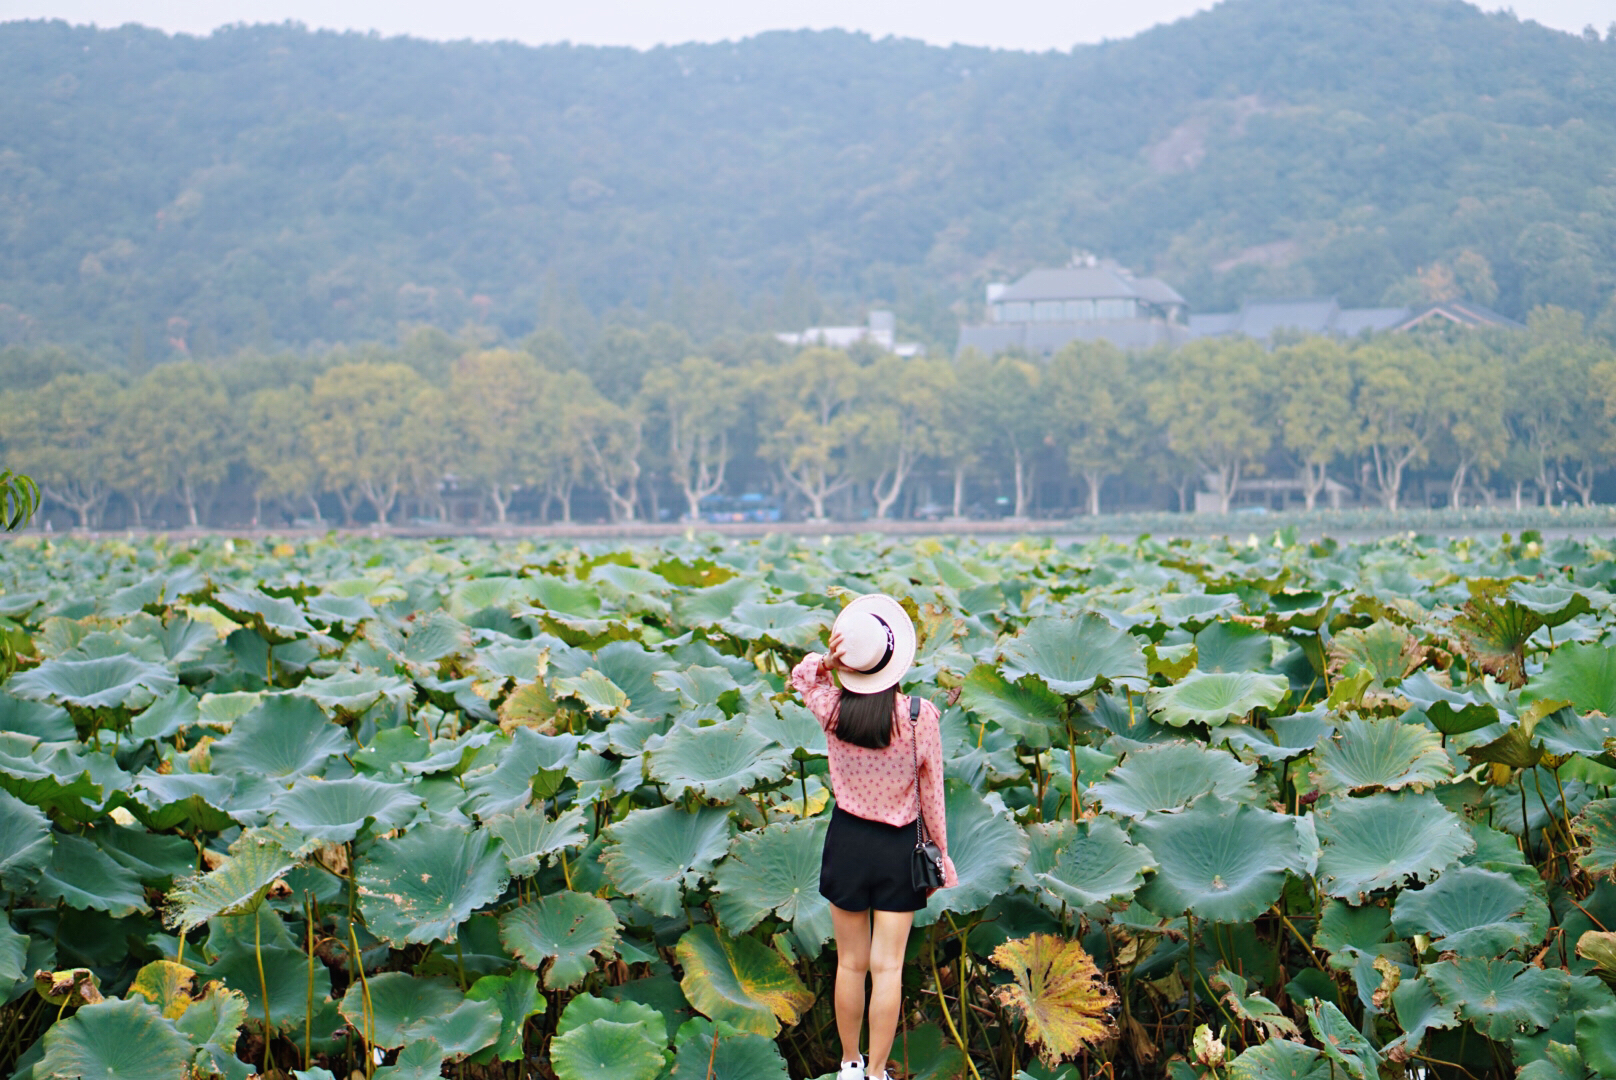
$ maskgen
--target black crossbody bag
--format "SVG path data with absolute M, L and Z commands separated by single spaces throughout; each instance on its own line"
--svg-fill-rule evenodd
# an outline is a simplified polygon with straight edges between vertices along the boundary
M 915 789 L 917 802 L 916 841 L 911 858 L 911 880 L 913 888 L 920 891 L 942 888 L 944 880 L 943 859 L 939 846 L 928 837 L 923 815 L 918 766 L 918 720 L 920 715 L 922 699 L 917 695 L 911 695 L 910 700 L 912 748 L 914 760 Z

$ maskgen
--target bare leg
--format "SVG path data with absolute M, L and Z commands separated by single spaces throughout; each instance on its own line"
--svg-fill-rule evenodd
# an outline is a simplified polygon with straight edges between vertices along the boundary
M 871 925 L 869 911 L 850 912 L 831 904 L 831 908 L 837 951 L 837 967 L 834 1002 L 838 1033 L 841 1043 L 841 1062 L 858 1059 L 865 1004 L 865 981 L 870 969 L 871 955 Z M 889 1031 L 888 1046 L 892 1040 Z
M 870 1050 L 866 1067 L 867 1075 L 880 1076 L 885 1069 L 894 1039 L 901 1006 L 901 976 L 907 943 L 913 920 L 913 912 L 895 912 L 875 910 L 869 957 L 872 985 L 869 1015 L 870 1027 Z

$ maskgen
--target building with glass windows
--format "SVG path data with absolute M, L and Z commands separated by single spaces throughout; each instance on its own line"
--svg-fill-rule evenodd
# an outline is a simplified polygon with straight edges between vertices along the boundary
M 987 285 L 987 323 L 961 326 L 959 349 L 975 348 L 990 354 L 1013 348 L 1049 356 L 1073 340 L 1105 340 L 1123 348 L 1144 348 L 1187 341 L 1186 302 L 1174 289 L 1157 278 L 1139 278 L 1113 261 L 1083 254 L 1065 268 L 1033 270 L 1012 284 L 995 283 Z

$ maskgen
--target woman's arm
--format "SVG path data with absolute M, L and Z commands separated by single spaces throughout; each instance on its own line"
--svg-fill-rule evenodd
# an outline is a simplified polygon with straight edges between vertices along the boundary
M 920 802 L 928 837 L 937 844 L 943 855 L 944 873 L 944 888 L 958 885 L 956 869 L 948 853 L 940 730 L 940 715 L 936 706 L 924 701 L 919 722 Z
M 840 699 L 840 689 L 832 678 L 826 662 L 827 658 L 817 653 L 810 653 L 794 667 L 790 677 L 790 684 L 800 695 L 805 705 L 827 732 L 834 718 Z

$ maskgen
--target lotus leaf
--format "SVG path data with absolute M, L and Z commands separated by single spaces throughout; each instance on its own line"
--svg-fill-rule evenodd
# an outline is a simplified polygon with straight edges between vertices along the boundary
M 1481 700 L 1471 693 L 1458 691 L 1435 681 L 1429 671 L 1421 670 L 1405 679 L 1399 687 L 1397 692 L 1419 708 L 1437 731 L 1448 736 L 1461 735 L 1499 721 L 1498 707 L 1493 702 Z
M 1061 729 L 1065 700 L 1037 680 L 1008 681 L 991 665 L 976 666 L 965 679 L 959 704 L 984 719 L 996 723 L 1021 738 L 1042 745 L 1048 745 L 1051 733 Z
M 1390 997 L 1398 1023 L 1405 1033 L 1384 1047 L 1387 1056 L 1393 1060 L 1403 1061 L 1418 1051 L 1426 1033 L 1431 1030 L 1453 1028 L 1459 1024 L 1455 1006 L 1441 1003 L 1430 983 L 1424 978 L 1410 979 L 1405 977 L 1391 992 Z
M 366 982 L 353 981 L 339 1006 L 342 1016 L 374 1045 L 391 1050 L 423 1038 L 435 1039 L 446 1054 L 465 1055 L 490 1044 L 498 1035 L 501 1027 L 499 1007 L 489 1000 L 468 1000 L 452 983 L 441 979 L 421 979 L 399 971 L 371 975 Z
M 1230 614 L 1239 610 L 1239 597 L 1231 593 L 1212 594 L 1200 593 L 1188 593 L 1163 596 L 1158 599 L 1157 606 L 1162 622 L 1169 626 L 1184 625 L 1193 632 L 1217 620 L 1219 616 Z
M 740 688 L 733 673 L 724 667 L 693 665 L 682 670 L 655 672 L 653 682 L 661 689 L 676 693 L 683 708 L 688 711 L 705 710 L 701 715 L 703 719 L 722 720 L 726 714 L 720 705 L 725 696 L 737 692 Z
M 1189 912 L 1210 922 L 1237 923 L 1252 920 L 1277 900 L 1288 871 L 1302 872 L 1305 857 L 1293 818 L 1208 796 L 1180 813 L 1152 813 L 1134 826 L 1136 839 L 1150 849 L 1159 864 L 1157 872 L 1138 894 L 1139 902 L 1161 915 Z
M 1417 791 L 1450 778 L 1455 771 L 1438 735 L 1425 727 L 1385 718 L 1348 718 L 1341 723 L 1334 737 L 1322 743 L 1315 752 L 1314 759 L 1320 769 L 1320 789 L 1329 792 L 1355 791 L 1378 788 L 1393 790 L 1409 786 Z
M 1275 639 L 1260 629 L 1240 623 L 1220 621 L 1207 626 L 1195 633 L 1196 668 L 1203 672 L 1219 672 L 1228 673 L 1260 671 L 1271 667 L 1273 660 L 1273 645 Z
M 135 740 L 167 739 L 202 720 L 197 698 L 186 689 L 176 688 L 157 700 L 137 715 L 130 724 L 129 733 Z
M 211 981 L 204 986 L 202 993 L 194 998 L 175 1021 L 176 1027 L 196 1048 L 193 1066 L 204 1075 L 210 1072 L 230 1080 L 247 1080 L 255 1072 L 237 1057 L 235 1051 L 243 1027 L 247 1022 L 247 1002 L 242 994 L 228 989 L 221 982 Z
M 300 697 L 277 695 L 265 699 L 233 725 L 231 732 L 210 746 L 213 768 L 222 774 L 243 773 L 282 779 L 318 773 L 331 758 L 355 748 L 345 729 L 330 722 L 315 704 Z
M 656 1080 L 664 1066 L 663 1048 L 638 1025 L 596 1019 L 556 1036 L 550 1044 L 551 1062 L 559 1080 Z
M 25 700 L 60 703 L 85 708 L 114 708 L 141 709 L 175 689 L 177 680 L 167 667 L 128 655 L 114 655 L 87 659 L 51 659 L 32 669 L 12 676 L 5 686 L 9 694 Z
M 44 1035 L 45 1052 L 36 1069 L 41 1077 L 81 1078 L 87 1080 L 167 1080 L 186 1075 L 193 1051 L 189 1041 L 147 1001 L 113 999 L 82 1007 L 70 1017 L 51 1026 Z
M 565 891 L 540 897 L 534 902 L 510 910 L 500 917 L 500 937 L 504 945 L 529 968 L 543 971 L 545 989 L 557 990 L 572 987 L 594 968 L 594 956 L 612 958 L 620 929 L 617 917 L 605 901 L 583 893 Z
M 1322 850 L 1318 867 L 1319 886 L 1330 895 L 1356 902 L 1373 890 L 1399 886 L 1408 875 L 1425 882 L 1450 866 L 1475 846 L 1459 818 L 1441 806 L 1434 795 L 1402 792 L 1351 799 L 1335 799 L 1315 813 L 1316 827 Z
M 1221 992 L 1221 999 L 1235 1016 L 1241 1020 L 1259 1025 L 1269 1037 L 1298 1036 L 1299 1031 L 1294 1021 L 1283 1014 L 1274 1002 L 1251 988 L 1247 980 L 1231 971 L 1225 966 L 1221 966 L 1208 983 L 1211 987 Z
M 273 820 L 323 844 L 340 844 L 352 840 L 368 825 L 375 824 L 379 832 L 399 828 L 412 819 L 421 807 L 421 799 L 404 786 L 379 782 L 361 777 L 333 780 L 307 776 L 298 779 L 291 789 L 277 796 L 270 805 Z
M 327 710 L 357 715 L 365 713 L 383 699 L 396 707 L 401 707 L 415 696 L 415 688 L 401 678 L 362 671 L 358 672 L 341 672 L 321 678 L 306 679 L 290 692 L 295 695 L 307 698 Z
M 628 709 L 631 703 L 629 696 L 605 675 L 592 667 L 577 676 L 559 678 L 554 682 L 558 694 L 578 700 L 590 714 L 608 717 L 614 716 Z
M 679 711 L 679 698 L 677 694 L 659 687 L 655 680 L 656 674 L 678 670 L 681 665 L 665 653 L 651 651 L 633 641 L 616 641 L 598 650 L 594 655 L 595 667 L 628 696 L 631 710 L 637 716 L 661 720 Z
M 1108 779 L 1094 785 L 1089 792 L 1110 812 L 1140 819 L 1149 812 L 1178 810 L 1209 794 L 1215 794 L 1234 802 L 1255 802 L 1256 791 L 1252 781 L 1258 767 L 1254 764 L 1243 764 L 1225 751 L 1209 749 L 1198 743 L 1175 742 L 1144 747 L 1128 754 L 1123 764 L 1111 772 Z
M 25 701 L 0 688 L 0 733 L 14 733 L 30 736 L 44 742 L 70 742 L 77 739 L 77 732 L 69 715 L 64 708 L 35 701 Z
M 561 1035 L 596 1020 L 604 1020 L 638 1026 L 653 1040 L 661 1042 L 667 1030 L 666 1019 L 653 1006 L 631 998 L 611 998 L 579 993 L 570 1000 L 558 1020 L 556 1034 Z M 673 988 L 678 993 L 676 984 Z
M 104 911 L 116 917 L 149 910 L 137 875 L 117 862 L 88 840 L 74 835 L 57 835 L 47 863 L 35 888 L 37 895 L 48 900 L 59 901 L 68 907 Z
M 1549 1041 L 1545 1048 L 1543 1057 L 1520 1066 L 1516 1076 L 1518 1080 L 1585 1080 L 1590 1074 L 1576 1046 Z
M 1147 694 L 1147 702 L 1153 715 L 1163 722 L 1179 727 L 1199 722 L 1212 728 L 1234 718 L 1246 716 L 1258 708 L 1272 708 L 1283 699 L 1289 687 L 1285 677 L 1247 672 L 1213 672 L 1201 671 L 1192 673 L 1171 686 L 1151 689 Z
M 678 1031 L 678 1048 L 671 1071 L 666 1075 L 673 1080 L 788 1080 L 790 1074 L 785 1059 L 772 1041 L 759 1035 L 737 1032 L 727 1024 L 716 1024 L 701 1017 L 686 1022 Z
M 1527 889 L 1505 874 L 1473 867 L 1462 867 L 1444 873 L 1436 882 L 1422 889 L 1399 894 L 1392 916 L 1392 925 L 1402 937 L 1427 934 L 1441 951 L 1467 956 L 1493 956 L 1524 948 L 1540 940 L 1547 927 L 1531 925 L 1524 917 L 1532 897 Z
M 611 828 L 613 841 L 602 858 L 606 874 L 623 892 L 634 897 L 651 912 L 671 917 L 682 909 L 683 890 L 695 888 L 701 879 L 710 876 L 715 865 L 726 854 L 733 829 L 727 811 L 703 808 L 691 814 L 672 804 L 633 811 Z
M 1052 907 L 1067 903 L 1080 910 L 1132 895 L 1144 881 L 1143 872 L 1157 867 L 1150 850 L 1132 843 L 1114 820 L 1107 817 L 1097 817 L 1071 827 L 1072 836 L 1052 852 L 1045 865 L 1039 867 L 1037 859 L 1028 867 L 1037 886 L 1048 892 L 1039 898 Z
M 1372 1080 L 1379 1075 L 1380 1058 L 1372 1045 L 1330 1001 L 1315 999 L 1307 1003 L 1304 1010 L 1312 1033 L 1323 1049 L 1325 1056 L 1343 1067 L 1347 1074 L 1357 1080 Z
M 378 1068 L 372 1076 L 377 1080 L 439 1080 L 447 1054 L 435 1038 L 421 1037 L 412 1041 L 400 1050 L 394 1064 Z
M 487 824 L 489 831 L 499 838 L 512 876 L 525 877 L 537 873 L 545 856 L 567 849 L 581 846 L 587 841 L 583 811 L 574 807 L 563 811 L 554 819 L 547 818 L 542 811 L 526 808 L 517 810 L 510 814 L 490 819 Z
M 779 1033 L 781 1023 L 794 1024 L 813 1002 L 813 996 L 779 954 L 748 936 L 734 938 L 708 925 L 699 925 L 686 932 L 677 943 L 676 954 L 685 975 L 680 983 L 688 1000 L 696 1009 L 713 1020 L 730 1022 L 739 1030 L 772 1038 Z
M 974 790 L 956 780 L 945 780 L 945 813 L 949 854 L 958 872 L 958 885 L 938 892 L 925 910 L 916 914 L 915 926 L 927 926 L 945 913 L 960 913 L 976 911 L 1007 890 L 1017 869 L 1027 858 L 1027 843 L 1024 831 L 1008 816 L 998 812 Z
M 781 779 L 791 761 L 786 753 L 772 744 L 770 740 L 739 723 L 728 723 L 705 727 L 677 726 L 650 756 L 651 779 L 666 786 L 669 797 L 678 798 L 688 791 L 715 802 L 728 802 L 757 785 Z
M 1024 1015 L 1029 1040 L 1038 1046 L 1041 1059 L 1051 1068 L 1064 1058 L 1070 1058 L 1116 1033 L 1106 1009 L 1118 999 L 1080 943 L 1047 934 L 1034 934 L 1024 939 L 1007 941 L 993 950 L 991 961 L 1010 972 L 1011 981 L 997 992 L 1001 1001 Z
M 1478 1031 L 1490 1038 L 1504 1040 L 1518 1033 L 1548 1027 L 1566 1001 L 1567 985 L 1563 977 L 1558 979 L 1551 973 L 1524 963 L 1494 957 L 1457 958 L 1427 965 L 1423 973 L 1443 1005 L 1455 1008 L 1460 1019 L 1472 1022 Z
M 1536 703 L 1568 704 L 1581 712 L 1594 712 L 1616 717 L 1616 649 L 1596 644 L 1570 643 L 1555 650 L 1545 659 L 1542 671 L 1532 676 L 1520 693 L 1521 707 Z
M 811 712 L 796 702 L 777 702 L 770 708 L 746 714 L 745 721 L 751 728 L 792 753 L 794 757 L 800 760 L 815 756 L 824 756 L 828 753 L 825 733 Z
M 831 624 L 832 616 L 822 609 L 805 607 L 790 601 L 774 603 L 744 600 L 736 603 L 728 615 L 718 621 L 718 626 L 742 643 L 762 643 L 797 650 L 808 650 L 816 645 L 825 629 Z
M 215 607 L 238 622 L 245 622 L 255 626 L 264 637 L 275 642 L 290 642 L 314 630 L 294 601 L 270 596 L 256 589 L 239 589 L 224 586 L 215 592 L 212 602 Z
M 1331 1061 L 1312 1048 L 1299 1043 L 1281 1039 L 1271 1039 L 1248 1048 L 1229 1064 L 1229 1075 L 1235 1080 L 1333 1080 L 1334 1071 Z
M 1585 1065 L 1599 1077 L 1616 1077 L 1616 1004 L 1610 1004 L 1598 1009 L 1584 1012 L 1577 1017 L 1575 1025 L 1575 1038 L 1578 1051 Z
M 496 1056 L 503 1061 L 516 1061 L 522 1058 L 525 1045 L 525 1027 L 527 1019 L 544 1011 L 547 1003 L 538 991 L 536 975 L 530 971 L 518 970 L 508 975 L 487 975 L 477 980 L 465 994 L 468 1001 L 491 1002 L 498 1008 L 501 1019 L 500 1032 L 494 1043 Z
M 1591 600 L 1607 606 L 1613 598 L 1602 590 L 1593 590 L 1591 595 L 1583 591 L 1570 589 L 1554 584 L 1539 584 L 1516 582 L 1509 589 L 1509 599 L 1534 612 L 1547 627 L 1558 627 L 1580 615 L 1587 614 L 1592 608 Z
M 378 841 L 357 869 L 357 890 L 368 927 L 379 937 L 399 948 L 414 942 L 455 941 L 456 928 L 476 909 L 495 900 L 504 889 L 508 877 L 497 838 L 485 830 L 468 831 L 450 826 L 424 825 L 412 829 L 399 839 Z
M 797 939 L 811 956 L 817 956 L 821 945 L 832 936 L 830 905 L 818 892 L 820 863 L 828 820 L 820 819 L 772 825 L 739 835 L 714 875 L 714 906 L 722 925 L 734 934 L 749 930 L 771 912 L 791 923 Z
M 1061 615 L 1040 616 L 1030 621 L 1001 651 L 1006 679 L 1015 681 L 1034 676 L 1057 695 L 1080 696 L 1097 688 L 1114 684 L 1142 690 L 1147 675 L 1145 659 L 1138 642 L 1128 633 L 1114 628 L 1100 615 L 1085 613 L 1073 616 Z
M 174 961 L 158 960 L 144 965 L 137 973 L 125 997 L 140 996 L 150 1003 L 167 1019 L 176 1020 L 185 1013 L 192 1002 L 191 990 L 196 973 L 193 969 Z
M 1616 932 L 1591 930 L 1583 933 L 1578 939 L 1576 945 L 1576 955 L 1591 962 L 1594 966 L 1593 972 L 1608 985 L 1616 987 Z
M 1543 626 L 1543 620 L 1538 614 L 1520 603 L 1498 597 L 1495 590 L 1472 583 L 1473 597 L 1466 602 L 1453 624 L 1467 657 L 1474 667 L 1497 678 L 1508 686 L 1519 687 L 1525 682 L 1525 649 L 1533 634 Z
M 51 863 L 53 843 L 49 818 L 37 808 L 5 792 L 0 790 L 0 886 L 19 892 L 38 879 L 43 870 Z
M 509 748 L 499 755 L 498 763 L 489 770 L 473 776 L 465 785 L 470 797 L 469 804 L 478 817 L 484 820 L 500 815 L 509 814 L 527 804 L 532 797 L 536 785 L 548 782 L 552 785 L 547 793 L 552 794 L 565 771 L 576 757 L 580 739 L 573 735 L 545 735 L 523 726 L 511 732 Z

